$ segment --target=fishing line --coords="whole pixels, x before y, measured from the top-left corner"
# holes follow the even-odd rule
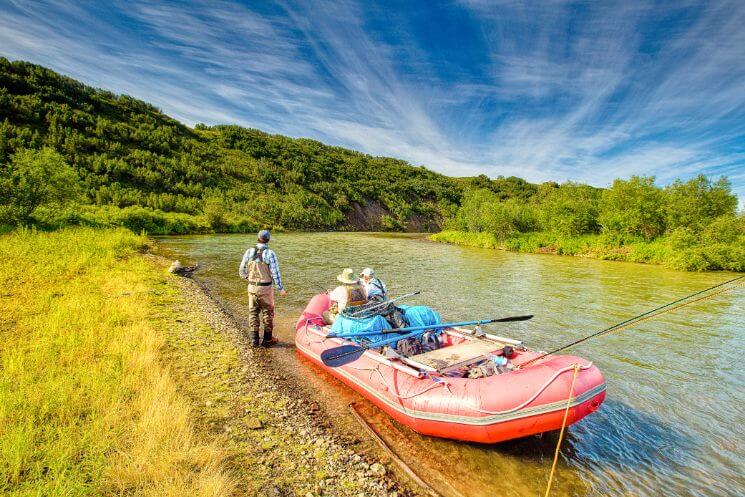
[[[720,291],[688,301],[690,299],[745,278],[745,275],[743,275],[694,293],[646,312],[635,316],[624,321],[580,339],[576,341],[539,356],[524,363],[519,366],[521,368],[526,366],[549,355],[565,350],[581,343],[595,337],[630,327],[668,312],[670,312],[700,301],[706,300],[734,288],[734,286],[722,289]]]

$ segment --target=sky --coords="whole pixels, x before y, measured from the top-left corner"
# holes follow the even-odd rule
[[[602,186],[631,175],[654,175],[662,185],[702,173],[713,178],[726,174],[743,204],[745,197],[745,1],[591,1],[545,0],[530,2],[495,0],[371,2],[362,0],[229,2],[225,1],[0,1],[0,56],[42,64],[85,83],[145,100],[188,125],[231,123],[296,137],[307,137],[376,155],[393,156],[453,176],[485,174],[491,177],[516,175],[531,181],[577,181]]]

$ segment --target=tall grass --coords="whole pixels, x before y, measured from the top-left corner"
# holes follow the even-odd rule
[[[220,449],[195,439],[188,402],[177,393],[173,379],[158,358],[164,336],[152,319],[159,298],[150,290],[158,276],[156,268],[137,254],[148,241],[123,229],[104,231],[80,228],[48,233],[20,231],[0,236],[0,477],[0,494],[51,496],[124,495],[161,496],[222,496],[231,493],[232,484],[221,468],[223,455]]]

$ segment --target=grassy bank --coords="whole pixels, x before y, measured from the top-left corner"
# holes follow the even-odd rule
[[[248,349],[243,331],[191,280],[166,273],[169,262],[142,252],[151,241],[130,231],[75,228],[50,233],[18,231],[0,236],[0,484],[0,496],[210,496],[325,495],[386,497],[400,489],[385,468],[370,456],[357,455],[348,442],[326,427],[317,405],[274,364],[267,352]]]
[[[657,264],[679,270],[691,271],[716,270],[745,271],[745,244],[742,239],[729,243],[702,243],[697,237],[674,236],[660,237],[650,241],[632,237],[617,237],[599,234],[590,234],[574,236],[565,236],[549,233],[516,233],[502,240],[493,234],[484,232],[470,232],[447,230],[430,236],[432,241],[468,246],[497,249],[528,253],[542,253],[588,257],[599,259]]]
[[[214,443],[201,442],[194,432],[190,405],[177,391],[175,381],[160,359],[164,338],[162,323],[153,317],[160,296],[150,290],[158,280],[160,271],[138,254],[148,241],[127,231],[96,231],[88,228],[47,233],[22,231],[0,236],[0,340],[0,495],[67,495],[229,495],[233,485],[223,470],[223,450]]]

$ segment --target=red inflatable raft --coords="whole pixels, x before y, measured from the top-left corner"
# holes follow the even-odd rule
[[[560,429],[569,396],[575,365],[579,365],[566,425],[573,424],[599,408],[605,397],[605,385],[602,373],[591,363],[578,357],[558,355],[546,357],[516,370],[481,378],[451,377],[444,374],[453,363],[466,364],[500,349],[506,344],[515,345],[515,354],[511,360],[516,367],[538,356],[537,352],[524,349],[518,341],[491,335],[475,337],[473,331],[461,328],[444,330],[441,347],[436,350],[406,358],[390,359],[373,350],[368,350],[358,360],[337,368],[325,367],[320,358],[322,351],[348,343],[342,339],[326,337],[331,328],[323,324],[322,313],[329,308],[328,294],[318,294],[311,300],[296,325],[296,346],[300,352],[381,408],[398,421],[421,434],[466,441],[493,443]]]

